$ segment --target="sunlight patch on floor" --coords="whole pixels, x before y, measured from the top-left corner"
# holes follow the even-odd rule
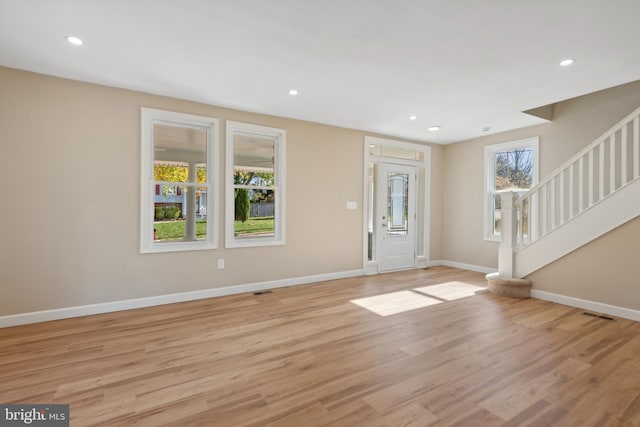
[[[448,282],[441,284],[428,286],[369,297],[351,300],[352,303],[371,311],[381,316],[387,316],[442,303],[475,295],[486,290],[486,288],[461,282]]]
[[[442,300],[450,301],[475,295],[479,292],[486,291],[485,287],[470,284],[462,282],[449,282],[441,284],[422,287],[413,289],[416,291],[431,297],[435,297]]]
[[[443,302],[409,290],[363,298],[350,301],[381,316],[386,316],[416,309],[440,303]]]

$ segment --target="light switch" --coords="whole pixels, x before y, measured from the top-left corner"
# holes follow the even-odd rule
[[[357,202],[355,201],[347,201],[346,206],[346,208],[352,210],[356,210],[357,208]]]

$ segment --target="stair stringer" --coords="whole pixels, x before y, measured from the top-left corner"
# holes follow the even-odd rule
[[[514,253],[514,277],[522,278],[545,266],[640,215],[640,179],[635,179],[591,207],[583,211],[551,232]]]

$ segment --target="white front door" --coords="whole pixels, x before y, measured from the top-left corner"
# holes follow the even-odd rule
[[[378,267],[379,272],[415,268],[416,224],[416,166],[400,165],[381,162],[378,176],[377,195],[377,217],[375,222],[377,227]]]

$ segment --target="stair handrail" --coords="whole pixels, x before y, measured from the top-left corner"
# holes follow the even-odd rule
[[[588,153],[594,148],[600,145],[635,118],[635,117],[640,115],[640,107],[639,107],[600,136],[591,143],[550,173],[541,181],[527,191],[514,198],[514,203],[518,203],[528,195],[538,190],[549,182],[558,175],[564,171],[572,164]]]
[[[565,162],[526,193],[514,197],[512,211],[514,216],[513,221],[516,227],[514,237],[514,252],[536,241],[582,212],[592,207],[631,182],[640,177],[640,107],[632,112]],[[598,159],[598,193],[596,197],[595,164],[596,155]],[[619,132],[620,162],[617,161],[616,136]],[[605,162],[605,145],[609,140],[609,162]],[[628,155],[631,151],[631,177],[629,180]],[[605,179],[608,175],[608,189],[605,194]],[[568,195],[568,209],[565,209],[566,197]],[[587,179],[584,179],[585,163]],[[577,173],[577,185],[574,179],[576,172]],[[621,185],[616,185],[618,177]],[[557,187],[559,195],[554,194]],[[577,172],[573,168],[577,163]],[[568,176],[568,183],[563,179]],[[630,141],[631,136],[631,150],[629,149]],[[568,188],[565,196],[564,190]],[[631,130],[627,129],[632,125]]]

